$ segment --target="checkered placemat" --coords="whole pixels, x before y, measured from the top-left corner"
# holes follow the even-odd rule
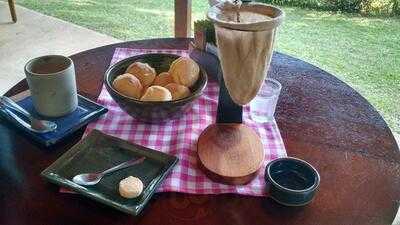
[[[192,108],[180,118],[160,124],[148,124],[138,121],[122,111],[104,87],[99,97],[97,102],[107,107],[109,111],[105,116],[87,126],[86,135],[93,129],[97,129],[107,134],[118,137],[125,140],[170,154],[177,156],[180,160],[158,190],[160,192],[178,192],[202,194],[237,193],[239,194],[261,196],[265,195],[265,183],[263,177],[266,164],[273,159],[286,156],[286,151],[278,128],[275,122],[262,124],[256,123],[250,119],[249,110],[248,106],[244,107],[244,123],[253,128],[261,137],[265,151],[265,160],[260,172],[254,180],[246,185],[227,185],[214,182],[207,178],[197,165],[196,152],[196,146],[197,140],[201,132],[209,125],[215,122],[217,108],[218,92],[218,84],[214,81],[210,80],[201,97],[195,101]],[[125,58],[135,55],[147,53],[172,53],[187,56],[188,52],[184,50],[142,49],[138,49],[116,48],[111,64],[113,64]]]

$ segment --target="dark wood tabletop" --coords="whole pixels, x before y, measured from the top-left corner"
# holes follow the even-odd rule
[[[11,126],[0,119],[0,224],[75,224],[174,224],[264,224],[282,225],[287,224],[345,225],[356,224],[391,224],[397,211],[400,198],[400,156],[399,149],[389,128],[377,111],[357,92],[334,76],[301,60],[279,53],[274,53],[269,75],[280,81],[283,87],[277,108],[276,118],[289,156],[301,158],[311,163],[320,172],[321,180],[320,188],[313,202],[305,207],[290,208],[282,206],[267,198],[236,195],[232,194],[214,195],[193,195],[178,193],[157,193],[139,217],[134,217],[115,210],[79,195],[58,193],[58,187],[43,180],[39,174],[81,138],[83,128],[61,143],[46,149],[31,141]],[[120,43],[101,47],[76,54],[72,56],[76,69],[77,81],[80,94],[96,100],[101,90],[103,75],[109,65],[115,47],[188,49],[189,39],[155,39]],[[193,56],[212,76],[216,71],[217,60],[214,56],[194,51]],[[26,81],[22,81],[5,94],[10,96],[27,89]]]

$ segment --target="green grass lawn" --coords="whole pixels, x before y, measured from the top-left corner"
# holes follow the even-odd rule
[[[395,132],[400,133],[400,18],[368,18],[350,14],[338,14],[287,7],[283,7],[287,16],[284,25],[280,28],[276,50],[298,57],[318,66],[332,73],[349,84],[358,91],[378,109]],[[41,1],[31,0],[17,0],[18,4],[55,17],[125,40],[130,40],[160,37],[169,37],[173,35],[173,0],[68,0],[45,0]],[[207,0],[192,0],[194,19],[204,18],[207,7]]]

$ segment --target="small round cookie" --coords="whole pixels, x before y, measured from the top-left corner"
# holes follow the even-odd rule
[[[181,99],[187,97],[191,94],[190,89],[185,86],[179,84],[173,83],[171,83],[165,86],[165,88],[169,90],[171,92],[172,96],[172,100],[176,100]]]
[[[128,177],[120,181],[119,186],[119,192],[122,197],[127,198],[135,198],[139,196],[142,193],[143,189],[143,183],[139,178],[131,176]]]
[[[128,73],[132,74],[137,77],[140,81],[143,87],[147,87],[151,85],[155,79],[156,73],[154,69],[146,63],[136,62],[134,62],[127,68],[126,73]]]
[[[141,96],[142,90],[143,88],[138,78],[131,74],[127,73],[120,75],[114,79],[112,86],[119,92],[126,96],[139,99]]]
[[[173,78],[174,82],[183,85],[187,87],[189,87],[193,86],[196,82],[198,80],[199,76],[200,69],[197,63],[191,59],[187,57],[180,57],[173,62],[170,67],[169,72]]]
[[[168,101],[172,100],[172,96],[170,91],[167,89],[163,87],[159,86],[150,86],[143,95],[140,100],[143,101]]]
[[[167,72],[163,72],[161,73],[155,77],[153,84],[154,85],[161,86],[165,87],[166,85],[174,82],[174,81],[171,75]]]

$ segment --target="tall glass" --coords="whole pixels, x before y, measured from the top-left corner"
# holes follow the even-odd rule
[[[271,78],[267,78],[264,83],[262,87],[255,98],[250,102],[250,115],[252,120],[261,123],[270,122],[274,120],[274,115],[279,96],[281,89],[281,84],[276,80]]]

